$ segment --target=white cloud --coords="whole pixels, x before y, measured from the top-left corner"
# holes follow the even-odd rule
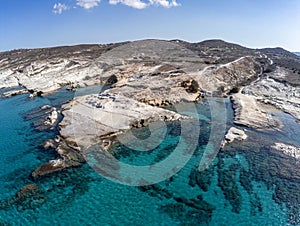
[[[54,4],[52,12],[56,14],[62,14],[62,12],[69,9],[70,8],[66,5],[61,3],[58,3]]]
[[[152,5],[162,6],[163,7],[168,8],[180,6],[180,4],[176,2],[176,0],[169,1],[167,0],[149,0],[149,4]]]
[[[109,3],[113,5],[115,5],[119,3],[132,7],[138,9],[142,9],[147,8],[147,7],[152,5],[161,6],[167,8],[176,7],[181,5],[175,0],[148,0],[148,2],[147,3],[141,0],[109,0]]]
[[[147,7],[148,5],[147,3],[143,2],[140,0],[109,0],[109,3],[113,5],[115,5],[119,3],[132,7],[138,9],[143,9]]]
[[[178,0],[109,0],[109,4],[113,5],[122,4],[133,8],[140,9],[144,9],[148,7],[153,5],[162,7],[167,8],[175,7],[181,5],[176,1]],[[76,0],[76,5],[81,7],[85,9],[91,9],[98,6],[101,1],[102,0]],[[63,11],[70,9],[67,5],[60,3],[56,3],[53,7],[53,13],[58,14],[62,14]],[[73,6],[74,9],[77,6]]]
[[[101,0],[77,0],[77,4],[76,2],[77,5],[86,9],[90,9],[95,7],[99,5],[97,4],[99,4]]]

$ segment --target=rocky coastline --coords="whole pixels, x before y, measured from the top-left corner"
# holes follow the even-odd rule
[[[177,103],[195,102],[207,96],[224,97],[230,97],[234,107],[234,124],[257,129],[280,129],[281,123],[272,113],[279,111],[283,111],[300,120],[300,91],[294,80],[290,81],[296,72],[273,62],[278,60],[278,55],[262,50],[253,50],[224,43],[232,50],[226,53],[227,47],[219,47],[217,41],[199,43],[197,47],[181,41],[142,40],[137,42],[102,45],[93,45],[60,48],[45,50],[24,50],[0,53],[0,88],[22,87],[20,90],[4,92],[2,96],[6,97],[28,93],[30,98],[46,95],[56,91],[60,88],[69,85],[69,90],[75,92],[77,88],[97,84],[110,84],[111,88],[99,94],[80,96],[63,105],[61,110],[50,106],[45,106],[43,110],[47,113],[47,117],[36,128],[55,127],[61,112],[63,119],[58,125],[59,135],[56,142],[51,141],[47,144],[55,148],[60,157],[45,164],[33,172],[33,176],[37,177],[69,167],[77,166],[85,162],[84,153],[91,145],[101,142],[104,150],[108,150],[112,143],[113,137],[126,131],[133,127],[143,127],[157,121],[188,120],[188,116],[165,109]],[[54,56],[47,55],[44,51],[52,52]],[[211,52],[212,48],[217,48],[219,52]],[[40,58],[35,58],[36,54],[42,54]],[[295,57],[295,62],[300,62],[299,58]]]

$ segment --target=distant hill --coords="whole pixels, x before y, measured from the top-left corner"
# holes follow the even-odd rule
[[[290,75],[285,77],[286,81],[291,82],[289,83],[300,85],[300,52],[292,53],[280,47],[274,48],[252,49],[236,44],[217,39],[209,40],[195,43],[191,43],[181,40],[175,39],[170,41],[160,40],[166,42],[174,43],[184,47],[200,57],[205,64],[211,65],[226,64],[245,56],[251,56],[257,58],[258,56],[260,62],[263,63],[268,64],[266,58],[262,58],[261,56],[265,55],[269,57],[274,63],[272,67],[278,66],[283,68],[288,71],[289,71]],[[132,42],[121,42],[123,43],[99,44],[84,44],[72,46],[63,46],[48,48],[26,49],[21,49],[3,52],[0,52],[0,69],[16,68],[30,66],[32,62],[39,61],[44,61],[64,59],[75,57],[83,59],[96,59],[102,55],[102,54],[120,46],[131,43]],[[156,44],[158,40],[153,39],[152,42]],[[5,59],[8,63],[3,63]],[[22,71],[22,68],[18,71]]]
[[[208,40],[196,43],[191,43],[180,40],[171,40],[171,42],[174,42],[187,48],[191,50],[195,53],[200,57],[203,58],[207,58],[208,63],[211,59],[208,58],[216,58],[218,59],[214,61],[215,64],[222,63],[228,63],[246,55],[248,56],[255,55],[255,50],[232,43],[217,39],[212,39],[214,40]]]
[[[261,49],[262,52],[266,54],[274,55],[278,55],[290,57],[294,57],[294,54],[280,47],[275,47],[277,48],[265,48]]]
[[[289,82],[290,84],[299,85],[300,85],[300,56],[290,52],[282,48],[267,48],[259,50],[263,53],[266,54],[269,58],[273,60],[275,66],[279,66],[283,68],[288,72],[289,72],[289,75],[285,77],[283,81]]]

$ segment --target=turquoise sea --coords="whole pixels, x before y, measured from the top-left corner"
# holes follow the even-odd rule
[[[49,96],[30,99],[26,95],[22,95],[0,99],[0,155],[1,159],[0,170],[0,225],[150,225],[276,225],[300,225],[300,197],[299,162],[275,152],[270,149],[270,145],[276,141],[299,145],[300,127],[291,116],[284,114],[279,114],[285,125],[283,131],[261,131],[247,130],[248,140],[242,143],[237,142],[227,146],[224,150],[219,153],[207,170],[199,172],[197,167],[208,142],[210,131],[210,113],[208,104],[204,101],[197,105],[199,121],[201,128],[197,149],[191,159],[177,174],[166,180],[154,185],[139,187],[128,186],[113,182],[102,176],[95,171],[87,164],[77,168],[68,169],[37,179],[31,178],[30,173],[40,165],[56,157],[56,153],[50,150],[46,151],[39,147],[46,140],[55,136],[57,131],[36,131],[32,126],[32,122],[37,119],[26,120],[26,116],[42,106],[48,104],[59,107],[62,103],[72,98],[74,93],[62,90],[57,93]],[[115,157],[128,164],[141,165],[156,161],[160,161],[168,156],[176,146],[180,136],[178,123],[169,123],[167,130],[167,135],[158,147],[153,150],[145,152],[137,152],[121,144],[113,146]],[[31,197],[21,198],[15,195],[23,186],[35,183],[39,189]],[[230,104],[227,100],[228,113],[228,127],[231,126],[232,113]],[[134,134],[143,136],[148,131],[142,130],[135,130]]]

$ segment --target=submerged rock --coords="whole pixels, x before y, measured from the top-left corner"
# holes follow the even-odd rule
[[[41,194],[42,192],[38,186],[38,185],[33,183],[24,186],[13,196],[7,198],[3,200],[0,200],[0,209],[6,209],[15,208],[19,211],[21,211],[25,209],[34,209],[39,208],[43,201],[43,198]],[[1,222],[0,220],[0,224],[2,225]]]
[[[16,195],[16,196],[18,199],[22,199],[27,198],[36,194],[38,190],[38,186],[35,184],[31,184],[24,186]]]
[[[62,142],[58,145],[59,144],[54,141],[49,141],[49,147],[56,147],[56,151],[60,158],[55,159],[48,162],[40,166],[36,169],[31,174],[33,178],[37,178],[43,176],[59,171],[66,168],[72,167],[76,167],[80,166],[86,162],[85,158],[75,147],[70,144],[65,144],[67,143]]]
[[[32,172],[33,179],[34,178],[35,178],[49,174],[63,169],[68,167],[68,166],[64,161],[60,159],[55,159],[57,160],[52,160],[47,163],[46,163],[42,165]]]
[[[41,147],[45,148],[43,149],[47,149],[51,148],[55,149],[58,145],[54,140],[50,139],[46,141],[42,144],[41,143]]]

